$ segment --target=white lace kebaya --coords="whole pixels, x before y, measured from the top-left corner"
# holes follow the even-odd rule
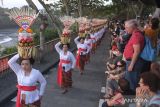
[[[43,76],[40,71],[32,68],[32,69],[29,75],[27,76],[25,76],[25,74],[20,65],[16,62],[19,57],[19,54],[18,54],[14,56],[8,61],[8,63],[10,67],[15,73],[17,77],[18,83],[18,85],[25,86],[36,86],[38,81],[40,84],[40,88],[39,90],[37,89],[33,91],[23,91],[22,89],[21,93],[21,97],[22,99],[22,94],[25,94],[26,95],[25,102],[27,104],[31,104],[36,101],[40,99],[40,96],[43,96],[46,85],[46,81],[44,77]]]

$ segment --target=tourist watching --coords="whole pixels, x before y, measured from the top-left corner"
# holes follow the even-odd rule
[[[130,88],[129,82],[125,79],[123,78],[118,81],[119,89],[119,91],[118,89],[115,93],[114,91],[114,96],[113,97],[109,99],[105,99],[105,101],[102,105],[102,107],[107,107],[121,105],[124,107],[127,107],[127,105],[124,100],[124,99],[128,97],[128,95],[134,95],[135,94],[134,91],[133,92]]]
[[[157,56],[160,56],[160,34],[159,32],[157,43]]]
[[[151,72],[154,74],[160,79],[160,64],[157,62],[153,62],[151,65]],[[159,90],[158,88],[158,92],[160,95],[160,84],[159,82],[158,86]]]
[[[118,21],[115,26],[115,31],[118,36],[119,36],[120,32],[120,25]]]
[[[132,35],[130,35],[124,30],[125,31],[121,31],[120,34],[118,45],[118,48],[121,53],[123,53],[126,45],[128,42],[131,36]]]
[[[159,32],[159,19],[157,18],[152,18],[150,22],[149,23],[149,27],[145,28],[144,31],[145,36],[147,36],[151,42],[152,48],[156,50],[157,48],[157,41],[159,40],[157,40]],[[149,61],[144,59],[145,70],[144,68],[143,71],[150,71],[150,66],[152,62],[153,61]],[[155,56],[156,58],[156,53]]]
[[[139,102],[136,102],[137,107],[141,107],[146,106],[144,107],[149,107],[153,105],[157,105],[159,107],[160,105],[160,94],[156,93],[158,92],[158,86],[159,82],[158,82],[160,79],[154,74],[150,72],[146,72],[141,74],[139,83],[140,87],[136,88],[136,98],[140,100],[136,100]]]
[[[104,97],[107,98],[111,96],[112,96],[113,92],[117,90],[118,90],[118,80],[124,77],[124,72],[125,74],[124,70],[125,72],[125,62],[121,60],[121,62],[120,60],[117,64],[117,66],[115,70],[107,71],[105,72],[107,76],[106,85],[106,93]]]
[[[130,85],[130,88],[135,91],[136,88],[138,84],[139,78],[140,73],[142,72],[143,66],[144,61],[139,57],[139,55],[144,46],[144,37],[141,32],[138,28],[138,22],[136,20],[132,19],[125,22],[125,30],[126,30],[128,34],[132,34],[128,42],[125,47],[123,55],[123,59],[126,60],[126,69],[125,78],[129,81]]]

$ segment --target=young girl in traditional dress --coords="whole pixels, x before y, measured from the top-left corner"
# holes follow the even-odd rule
[[[76,37],[74,41],[75,41],[76,44],[78,49],[76,59],[76,65],[79,70],[80,70],[80,74],[82,75],[83,73],[86,60],[86,55],[88,54],[89,50],[88,44],[87,46],[84,42],[84,37],[78,37],[80,36]]]
[[[18,82],[17,86],[18,90],[17,97],[16,107],[27,107],[29,106],[40,107],[40,103],[42,96],[43,96],[46,85],[46,81],[44,77],[43,76],[40,71],[33,68],[32,67],[33,62],[34,64],[34,60],[31,58],[29,58],[25,59],[20,57],[20,64],[17,63],[18,57],[19,59],[19,54],[18,54],[14,56],[8,61],[8,63],[10,67],[15,73],[17,77]],[[41,83],[40,84],[40,88],[38,91],[37,82]]]
[[[57,52],[58,52],[60,56],[60,60],[59,64],[58,71],[57,81],[59,86],[63,89],[62,94],[66,94],[64,93],[68,92],[68,88],[71,88],[72,86],[72,69],[74,69],[76,61],[74,56],[69,50],[68,52],[69,45],[67,44],[62,44],[62,48],[64,49],[60,49],[61,42],[58,42],[55,46]]]

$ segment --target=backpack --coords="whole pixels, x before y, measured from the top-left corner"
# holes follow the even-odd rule
[[[148,36],[144,36],[145,40],[145,44],[143,49],[140,55],[141,58],[147,61],[154,61],[156,58],[156,48],[153,48],[151,41]]]

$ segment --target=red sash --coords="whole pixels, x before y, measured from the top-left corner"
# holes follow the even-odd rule
[[[96,38],[94,37],[92,38],[90,38],[96,41]]]
[[[37,86],[25,86],[17,85],[16,87],[18,88],[17,99],[16,103],[16,107],[21,107],[22,106],[21,103],[21,91],[33,91],[37,89]]]
[[[92,46],[93,49],[96,49],[96,43],[93,43]]]
[[[85,49],[79,48],[78,51],[76,58],[76,65],[79,69],[80,67],[80,62],[79,64],[80,60],[80,54],[81,52],[85,52],[87,50]]]
[[[57,79],[57,83],[61,88],[62,86],[62,73],[63,71],[62,64],[67,64],[72,63],[68,60],[66,60],[60,59],[59,65],[58,68],[58,72]]]

